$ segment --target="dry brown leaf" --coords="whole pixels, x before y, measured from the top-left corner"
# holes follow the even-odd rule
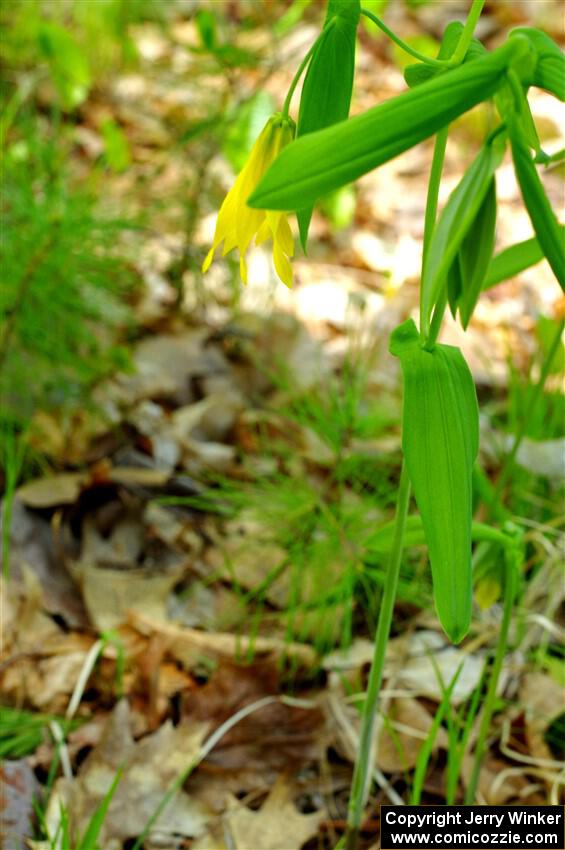
[[[433,723],[433,717],[418,700],[407,697],[400,697],[393,700],[387,711],[386,722],[382,724],[377,746],[377,766],[382,770],[389,773],[402,772],[416,765],[419,753]],[[436,751],[441,747],[445,748],[447,744],[447,736],[444,729],[440,728],[433,744],[432,752]]]
[[[206,560],[214,570],[220,571],[227,581],[234,581],[246,589],[253,590],[288,559],[287,551],[272,541],[272,533],[258,520],[253,512],[243,511],[237,519],[226,523],[218,547],[207,551]],[[275,607],[283,609],[288,602],[289,592],[288,571],[284,571],[269,584],[264,597]]]
[[[118,466],[112,468],[109,472],[108,478],[115,483],[130,487],[155,487],[159,488],[164,487],[170,478],[170,474],[169,470],[151,468]]]
[[[502,805],[507,804],[511,801],[519,802],[523,805],[527,802],[521,793],[525,788],[531,785],[531,781],[522,769],[510,771],[508,763],[488,755],[481,766],[477,788],[478,798],[483,800],[489,805]],[[474,760],[471,755],[466,755],[463,760],[461,768],[461,778],[464,786],[467,787],[473,770]]]
[[[35,575],[41,586],[37,595],[44,610],[63,616],[67,625],[71,627],[88,626],[88,618],[81,599],[61,557],[57,552],[53,536],[53,523],[41,516],[36,511],[26,508],[17,497],[13,502],[10,533],[10,546],[9,551],[10,561],[11,589],[25,581],[26,573]]]
[[[419,631],[409,635],[404,635],[389,642],[387,649],[387,666],[395,671],[397,684],[403,685],[416,695],[422,695],[441,703],[443,696],[443,687],[449,686],[460,667],[462,667],[450,699],[451,705],[457,705],[466,700],[478,685],[481,679],[484,663],[483,655],[477,653],[471,654],[459,648],[447,644],[444,636],[435,631]]]
[[[2,788],[0,811],[0,833],[3,850],[20,850],[24,845],[24,840],[33,832],[34,810],[34,797],[38,790],[38,783],[27,759],[21,759],[12,761],[4,761],[0,767],[0,784]]]
[[[148,336],[137,345],[133,355],[135,374],[121,375],[106,386],[106,393],[111,396],[120,404],[132,404],[143,399],[155,399],[170,398],[181,404],[186,404],[193,400],[190,385],[190,376],[217,370],[220,364],[225,370],[229,370],[220,353],[216,350],[212,353],[204,347],[208,332],[206,328],[186,330],[177,335]]]
[[[89,646],[94,640],[72,633],[63,636],[64,641],[52,644],[49,638],[41,645],[36,645],[34,650],[28,650],[29,656],[21,658],[15,657],[15,663],[7,665],[1,675],[1,693],[12,701],[31,705],[39,709],[53,713],[64,712],[84,664]],[[40,657],[45,653],[49,657]]]
[[[131,611],[129,618],[130,624],[143,634],[160,633],[166,638],[169,653],[189,669],[200,663],[203,657],[221,659],[245,658],[249,652],[253,651],[253,656],[260,659],[269,656],[276,658],[288,658],[307,668],[312,668],[317,663],[318,655],[311,645],[290,642],[273,637],[258,636],[253,638],[227,633],[210,633],[185,627],[181,627],[149,617],[136,611]]]
[[[127,620],[128,612],[135,610],[146,614],[155,620],[166,619],[166,609],[170,592],[182,577],[188,564],[187,558],[161,545],[158,552],[152,550],[140,508],[136,507],[129,511],[125,511],[113,524],[109,534],[103,534],[101,514],[88,515],[82,525],[82,543],[80,557],[77,561],[69,561],[69,570],[81,589],[84,602],[92,623],[101,631],[117,627]]]
[[[284,704],[276,698],[281,689],[281,677],[274,661],[255,659],[247,666],[223,662],[205,685],[186,693],[183,705],[183,715],[198,722],[208,719],[217,728],[243,708],[268,697],[275,697],[272,702],[240,720],[233,728],[226,733],[206,760],[203,768],[211,768],[211,774],[220,777],[223,789],[238,793],[246,789],[272,785],[279,773],[298,770],[303,766],[317,762],[325,745],[326,733],[322,714],[316,703],[304,707]]]
[[[156,621],[166,620],[167,601],[172,588],[177,584],[185,570],[185,562],[178,561],[175,569],[167,574],[152,575],[145,569],[116,570],[110,569],[102,569],[87,563],[78,562],[73,568],[73,572],[81,586],[84,601],[93,625],[100,631],[112,629],[126,622],[130,612],[137,612],[147,616]]]
[[[61,505],[74,504],[78,497],[82,487],[87,480],[85,476],[79,473],[64,473],[31,481],[16,490],[16,497],[27,507],[37,509],[42,509]]]
[[[547,728],[556,717],[563,713],[565,706],[565,688],[547,674],[539,672],[533,672],[524,676],[520,691],[520,701],[524,708],[526,737],[531,756],[544,761],[555,761],[554,757],[544,738]]]
[[[37,577],[28,566],[23,566],[23,582],[7,581],[0,575],[0,608],[2,615],[2,653],[32,652],[42,647],[47,638],[60,634],[60,628],[43,611],[42,589]]]
[[[292,797],[292,789],[284,777],[279,777],[267,799],[258,812],[252,811],[235,798],[230,799],[227,812],[223,819],[223,823],[231,838],[231,846],[236,850],[295,850],[299,850],[306,841],[316,834],[320,824],[326,815],[323,811],[303,814],[296,809]]]
[[[125,699],[118,704],[107,722],[100,741],[80,768],[78,776],[66,790],[70,820],[74,835],[82,834],[91,816],[110,786],[120,765],[123,771],[105,819],[99,841],[101,846],[108,847],[114,842],[138,836],[172,784],[189,765],[198,759],[207,724],[184,725],[174,728],[168,721],[156,732],[135,743],[132,737],[128,705]],[[204,831],[209,815],[203,806],[190,798],[183,790],[175,794],[151,830],[152,835],[171,839],[174,834],[188,838],[198,836]]]

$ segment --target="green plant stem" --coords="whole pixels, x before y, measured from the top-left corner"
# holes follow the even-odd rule
[[[395,43],[405,52],[420,61],[429,65],[441,67],[447,67],[449,60],[441,60],[426,56],[415,49],[405,42],[398,36],[377,16],[365,8],[361,8],[361,14],[371,21]]]
[[[425,213],[421,281],[423,281],[427,257],[435,225],[437,214],[439,192],[447,142],[449,126],[445,126],[437,133],[435,143],[427,194],[426,208]],[[420,296],[420,330],[422,341],[427,339],[429,331],[429,322],[423,311],[423,301]]]
[[[424,347],[428,350],[432,350],[437,340],[441,327],[447,304],[447,286],[445,285],[439,297],[433,312],[430,328]]]
[[[393,543],[390,553],[381,606],[375,639],[374,652],[363,711],[359,744],[353,777],[349,807],[346,846],[347,850],[356,850],[357,840],[368,795],[373,763],[373,749],[374,731],[386,652],[393,612],[399,575],[403,545],[404,533],[410,496],[410,483],[405,462],[403,460],[398,492]]]
[[[464,28],[456,48],[449,62],[450,66],[458,66],[464,59],[469,46],[472,40],[475,28],[480,17],[485,1],[486,0],[473,0]]]
[[[480,723],[479,731],[474,756],[473,766],[470,779],[465,794],[464,805],[474,805],[480,770],[486,749],[490,726],[495,707],[498,683],[507,646],[515,594],[517,566],[515,554],[515,550],[511,549],[506,556],[505,567],[505,586],[503,616],[500,631],[497,637],[497,646]]]
[[[11,543],[10,539],[14,496],[25,452],[25,443],[22,435],[18,435],[10,428],[4,435],[4,445],[3,460],[5,480],[4,496],[2,502],[2,574],[6,582],[10,577],[10,557]]]
[[[554,358],[560,344],[565,327],[565,320],[562,320],[559,324],[543,364],[538,380],[530,397],[525,414],[522,419],[514,439],[512,447],[506,457],[494,491],[493,500],[498,502],[503,489],[513,469],[515,459],[525,435],[527,425],[543,391]]]
[[[333,18],[324,28],[317,38],[313,43],[302,60],[292,81],[282,107],[282,113],[283,117],[288,118],[292,98],[299,81],[302,75],[314,53],[319,43],[326,33],[335,23]]]
[[[3,369],[16,327],[20,311],[26,299],[35,274],[38,269],[53,246],[55,239],[55,234],[51,233],[44,239],[30,259],[17,286],[17,293],[14,303],[8,307],[0,341],[0,372]]]

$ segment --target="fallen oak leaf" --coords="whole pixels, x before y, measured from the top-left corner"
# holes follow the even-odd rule
[[[252,811],[234,797],[230,797],[227,811],[223,819],[224,827],[232,841],[226,843],[235,850],[247,850],[252,847],[264,850],[299,850],[303,844],[317,833],[320,823],[326,816],[323,811],[306,814],[300,813],[293,803],[291,787],[284,776],[280,776],[271,791],[267,799],[258,812]],[[201,847],[207,846],[202,842]]]
[[[88,756],[68,790],[68,808],[71,826],[75,834],[82,834],[96,808],[112,783],[118,768],[122,766],[122,775],[111,802],[102,829],[100,840],[101,846],[110,846],[111,841],[123,841],[138,836],[145,823],[152,817],[166,795],[190,765],[199,761],[207,724],[174,727],[168,721],[154,733],[135,742],[132,735],[130,714],[127,701],[119,702],[108,720],[100,741]],[[189,837],[200,835],[204,831],[208,818],[206,809],[178,787],[173,790],[165,806],[152,824],[150,831],[169,838],[175,833]]]

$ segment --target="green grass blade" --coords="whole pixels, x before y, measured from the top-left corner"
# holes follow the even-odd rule
[[[458,679],[463,667],[463,662],[461,662],[448,687],[444,687],[438,670],[436,670],[443,692],[442,700],[437,710],[425,741],[419,752],[415,769],[411,794],[410,799],[410,805],[418,805],[420,804],[423,785],[432,751],[435,740],[444,717],[450,706],[450,699]]]
[[[110,787],[92,816],[76,850],[94,850],[97,846],[97,840],[105,819],[113,797],[122,774],[122,769],[118,769]]]

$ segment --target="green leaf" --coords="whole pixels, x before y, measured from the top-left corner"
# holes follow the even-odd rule
[[[340,230],[350,226],[355,216],[357,196],[353,186],[346,186],[339,189],[322,199],[320,203],[321,211],[329,220],[335,230]]]
[[[356,26],[359,21],[361,5],[359,0],[329,0],[328,5],[326,19],[326,24],[335,16]]]
[[[273,26],[273,31],[276,36],[280,37],[284,35],[297,24],[299,23],[308,7],[312,4],[312,0],[294,0],[282,16],[277,21]]]
[[[515,38],[492,53],[429,81],[349,120],[300,138],[283,150],[264,176],[247,202],[251,207],[284,210],[296,210],[312,204],[320,197],[352,181],[417,144],[496,91],[509,65],[529,49],[528,41]]]
[[[404,380],[403,434],[402,443],[407,467],[424,528],[431,565],[435,603],[440,621],[446,633],[457,644],[466,634],[470,623],[472,595],[471,567],[472,511],[472,479],[473,467],[478,451],[478,407],[472,376],[459,348],[437,344],[431,352],[420,347],[418,331],[413,321],[409,320],[392,332],[390,351],[400,359]]]
[[[364,0],[363,4],[363,8],[367,10],[377,17],[381,17],[386,10],[388,4],[388,0]],[[361,21],[364,28],[373,38],[384,37],[384,35],[377,25],[369,18],[363,14]]]
[[[394,545],[395,519],[379,527],[366,538],[363,545],[369,554],[374,553],[381,555],[390,552]],[[403,541],[404,549],[425,544],[426,538],[421,516],[417,515],[407,516]],[[492,526],[473,520],[472,527],[472,541],[485,541],[503,546],[508,542],[508,537],[504,532]]]
[[[556,334],[562,329],[562,321],[544,316],[539,316],[537,322],[536,333],[544,362],[550,357]],[[562,338],[546,367],[549,375],[562,374],[565,367],[565,345]]]
[[[546,90],[558,97],[561,101],[565,101],[565,55],[554,41],[545,33],[533,28],[524,28],[514,29],[509,37],[521,36],[528,38],[533,46],[537,57],[537,61],[533,70],[523,81],[528,85],[533,85]]]
[[[195,16],[195,21],[199,36],[203,47],[210,51],[214,51],[218,44],[217,35],[217,26],[216,19],[213,13],[206,9],[200,9]]]
[[[491,288],[501,282],[511,278],[528,268],[540,262],[545,256],[537,237],[534,237],[516,244],[502,251],[493,257],[487,270],[483,284],[483,290]],[[562,236],[565,236],[565,228],[560,224]]]
[[[561,288],[565,291],[565,248],[563,232],[548,199],[520,127],[519,118],[513,110],[507,108],[505,116],[510,140],[515,171],[524,202],[539,242]]]
[[[105,154],[106,160],[109,166],[114,172],[119,173],[125,171],[131,163],[131,152],[127,138],[120,126],[113,119],[106,119],[102,125],[102,131],[105,147]]]
[[[409,87],[413,87],[441,74],[445,73],[450,69],[421,63],[407,65],[404,71],[404,78]],[[458,44],[464,26],[459,21],[452,21],[447,26],[436,58],[442,60],[450,59]],[[478,39],[473,38],[465,56],[465,62],[472,61],[486,54],[486,49]]]
[[[255,141],[269,118],[275,110],[272,98],[266,91],[260,91],[238,109],[233,120],[223,140],[222,151],[236,172],[242,170]],[[214,123],[218,124],[217,117]]]
[[[495,240],[496,210],[496,187],[494,176],[490,182],[486,195],[472,224],[461,245],[458,256],[461,279],[461,291],[458,301],[458,306],[462,324],[466,330],[478,299],[483,287],[485,277],[493,252]]]
[[[48,62],[51,75],[60,97],[64,109],[72,110],[83,102],[88,95],[91,84],[91,78],[89,66],[83,50],[79,46],[70,32],[63,27],[53,23],[42,23],[38,33],[38,43],[41,52]]]
[[[302,91],[297,129],[297,137],[325,128],[348,117],[352,94],[355,62],[356,33],[360,12],[360,4],[358,0],[346,4],[346,16],[340,10],[343,3],[330,3],[324,30],[309,65]],[[312,205],[297,212],[302,247],[306,250],[308,231],[312,213]]]
[[[456,316],[457,308],[462,289],[462,279],[459,252],[450,267],[447,274],[447,292],[449,306],[454,319]]]
[[[433,234],[423,271],[422,288],[422,312],[427,321],[446,281],[450,270],[465,239],[477,218],[492,183],[494,173],[502,158],[504,150],[504,139],[499,135],[491,142],[484,145],[458,185],[450,196],[443,210]],[[463,290],[464,281],[460,267],[456,298],[454,292],[453,276],[451,282],[451,300],[457,302]],[[472,256],[465,267],[468,274]],[[469,305],[473,299],[469,295]],[[471,253],[474,246],[470,246]]]

